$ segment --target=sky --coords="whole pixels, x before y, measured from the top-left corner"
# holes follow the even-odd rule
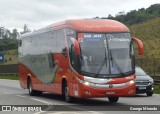
[[[127,13],[128,12],[132,10],[137,10],[141,8],[147,8],[151,5],[153,4],[160,3],[160,0],[0,0],[0,27],[4,27],[8,29],[12,29],[16,28],[20,31],[21,31],[24,24],[27,24],[30,29],[38,29],[53,23],[61,21],[68,19],[89,18],[92,18],[97,16],[100,17],[107,17],[110,13],[113,17],[114,16],[119,12],[123,11]]]

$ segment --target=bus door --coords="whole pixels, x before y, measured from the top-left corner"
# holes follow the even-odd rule
[[[72,68],[70,72],[71,73],[69,79],[70,77],[70,83],[71,89],[70,94],[74,96],[78,96],[78,84],[76,82],[76,78],[78,74],[77,73],[78,70],[79,72],[78,68],[79,70],[78,59],[79,57],[76,55],[75,50],[74,44],[71,44],[70,49],[70,63]]]

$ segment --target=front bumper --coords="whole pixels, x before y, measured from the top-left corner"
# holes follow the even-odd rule
[[[79,97],[82,98],[88,98],[103,97],[115,97],[130,96],[134,96],[136,92],[136,91],[135,87],[136,89],[135,83],[132,84],[124,87],[116,88],[97,88],[90,86],[89,86],[79,83]]]

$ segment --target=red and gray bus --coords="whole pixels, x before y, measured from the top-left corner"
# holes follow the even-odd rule
[[[88,98],[107,97],[110,102],[117,102],[120,96],[131,96],[135,95],[135,58],[133,46],[133,42],[137,43],[140,55],[144,54],[143,53],[143,43],[138,39],[134,37],[131,37],[129,29],[123,24],[117,21],[106,19],[76,19],[74,20],[68,20],[61,22],[55,23],[34,32],[25,34],[20,36],[19,45],[19,66],[20,84],[23,89],[28,89],[30,95],[40,95],[44,92],[51,92],[51,93],[63,95],[67,102],[72,102],[74,98]]]

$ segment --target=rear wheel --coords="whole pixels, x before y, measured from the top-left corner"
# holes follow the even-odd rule
[[[147,96],[152,96],[153,95],[153,91],[148,92],[147,93],[146,92]]]
[[[28,81],[28,87],[29,95],[31,96],[35,96],[35,95],[39,96],[43,94],[41,93],[43,92],[34,90],[33,91],[32,82],[30,78]]]
[[[117,102],[119,98],[120,97],[108,97],[110,103],[111,102]]]

